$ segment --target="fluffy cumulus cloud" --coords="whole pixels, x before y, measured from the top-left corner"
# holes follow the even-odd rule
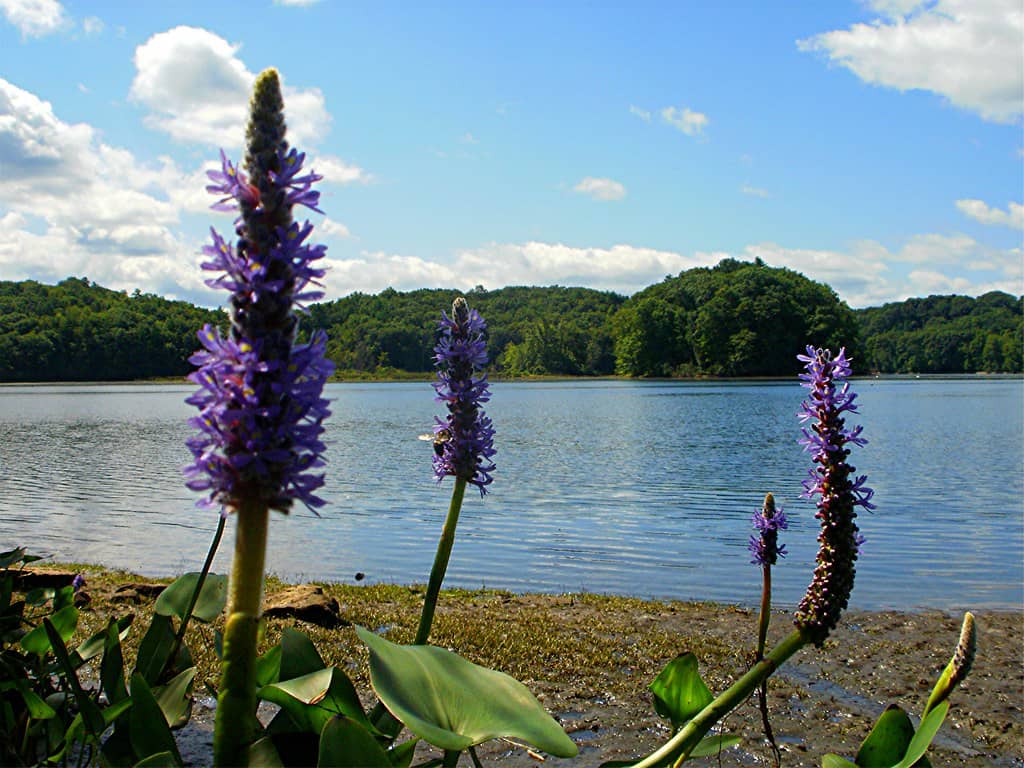
[[[167,158],[154,165],[141,164],[130,152],[102,143],[90,125],[63,122],[48,102],[0,78],[0,163],[5,171],[0,177],[0,279],[60,280],[70,275],[85,276],[113,288],[158,290],[172,296],[198,298],[206,294],[197,265],[199,243],[189,241],[178,232],[179,212],[186,207],[169,193],[170,185],[199,174],[183,174]]]
[[[710,121],[705,114],[694,111],[686,107],[679,108],[675,107],[667,107],[660,110],[663,121],[689,136],[700,136]]]
[[[54,33],[69,25],[70,20],[61,4],[58,0],[0,0],[0,9],[7,21],[19,29],[24,37],[40,37]]]
[[[652,119],[652,113],[648,110],[638,107],[634,105],[630,105],[629,110],[630,113],[639,118],[645,122],[650,123]]]
[[[328,155],[322,155],[307,160],[307,166],[323,177],[323,183],[328,184],[346,185],[351,184],[366,184],[372,181],[372,176],[359,166],[345,162],[339,158]]]
[[[248,101],[255,76],[237,55],[240,47],[203,28],[181,26],[154,35],[137,48],[134,59],[136,74],[130,90],[130,98],[150,110],[145,120],[148,126],[167,133],[178,141],[239,149],[243,143]],[[284,84],[283,91],[288,110],[289,137],[296,146],[302,147],[315,143],[328,131],[331,120],[321,91],[317,88],[297,89]]]
[[[622,183],[608,178],[588,177],[584,178],[572,188],[575,192],[586,195],[596,200],[605,201],[614,201],[623,199],[626,195],[626,189]]]
[[[957,208],[965,215],[983,224],[990,225],[1001,225],[1024,230],[1024,205],[1010,201],[1006,211],[993,207],[989,207],[984,201],[976,199],[963,199],[955,201]]]
[[[801,50],[821,52],[831,61],[847,68],[867,83],[904,90],[920,89],[940,94],[958,107],[973,111],[992,122],[1012,122],[1020,119],[1024,108],[1024,8],[1019,0],[938,0],[934,2],[911,2],[907,0],[877,0],[872,5],[880,17],[870,23],[857,23],[846,29],[828,31],[797,42]]]

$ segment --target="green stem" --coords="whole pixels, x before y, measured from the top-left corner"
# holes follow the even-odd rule
[[[226,516],[220,514],[216,531],[212,540],[203,566],[198,578],[186,612],[182,619],[180,626],[176,635],[174,649],[168,658],[168,663],[172,663],[177,657],[180,648],[184,640],[186,632],[201,592],[211,568],[213,560],[219,548],[226,522]]]
[[[430,576],[419,625],[414,644],[419,645],[427,644],[442,583],[444,579],[454,543],[456,529],[467,483],[464,478],[456,478],[449,509],[442,531]]]
[[[760,607],[759,625],[757,651],[757,660],[760,661],[763,657],[766,644],[768,630],[770,622],[771,598],[772,581],[771,580],[771,565],[763,565],[763,588]]]
[[[673,766],[679,766],[715,723],[746,700],[757,687],[798,650],[811,642],[811,638],[797,628],[728,689],[710,703],[659,749],[636,764],[632,768],[653,768],[674,755],[679,755]]]
[[[442,764],[443,768],[454,768],[458,763],[461,753],[459,750],[445,750],[444,757]]]
[[[261,608],[269,512],[265,505],[247,503],[238,507],[234,558],[229,590],[228,615],[225,627],[222,672],[214,734],[214,765],[223,768],[248,765],[248,750],[258,726],[256,718],[257,699],[254,674],[259,619]]]

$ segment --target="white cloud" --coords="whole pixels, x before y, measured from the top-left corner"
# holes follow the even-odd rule
[[[638,117],[645,122],[651,123],[652,113],[649,111],[633,105],[630,105],[629,109],[630,113]]]
[[[249,97],[255,76],[236,55],[240,47],[207,30],[194,27],[181,26],[154,35],[136,49],[134,60],[136,71],[129,97],[151,110],[146,119],[147,126],[167,133],[177,140],[238,149],[243,143]],[[283,85],[290,141],[297,146],[318,141],[328,130],[331,118],[326,109],[322,92],[318,88],[296,89]]]
[[[983,224],[990,225],[1002,225],[1024,230],[1024,205],[1010,201],[1008,205],[1008,210],[1004,211],[1000,209],[988,206],[984,201],[976,199],[963,199],[955,201],[957,208],[967,216]]]
[[[470,132],[467,132],[460,137],[459,138],[459,142],[463,144],[479,144],[479,140]]]
[[[626,188],[620,182],[607,178],[599,178],[587,176],[573,187],[574,191],[587,195],[596,200],[607,201],[622,200],[626,195]]]
[[[706,115],[686,108],[666,107],[661,110],[662,119],[666,122],[689,136],[698,136],[702,134],[709,121]]]
[[[828,31],[797,42],[800,50],[822,52],[831,61],[847,67],[863,81],[900,90],[920,89],[940,94],[956,106],[976,112],[987,121],[1014,122],[1024,111],[1024,7],[1018,0],[943,0],[911,3],[904,0],[883,0],[872,5],[886,17],[867,24],[857,23],[848,29]]]
[[[752,186],[744,183],[741,187],[741,192],[746,195],[767,199],[771,196],[767,190],[762,188]]]
[[[323,155],[315,158],[311,161],[307,160],[305,166],[313,170],[324,177],[322,183],[329,184],[347,185],[355,183],[366,184],[372,181],[372,176],[360,167],[346,162],[336,157],[328,155]]]
[[[56,0],[0,0],[0,10],[11,24],[18,28],[24,37],[40,37],[57,32],[68,24],[69,20],[61,3]]]
[[[349,228],[345,225],[332,219],[325,217],[316,227],[316,234],[339,239],[348,239],[352,237]]]
[[[88,36],[95,36],[101,34],[105,27],[104,22],[99,17],[93,16],[89,16],[82,20],[82,26],[84,33]]]

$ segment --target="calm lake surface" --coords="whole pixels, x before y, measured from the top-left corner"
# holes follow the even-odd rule
[[[495,383],[489,409],[497,431],[497,473],[486,499],[468,491],[446,585],[549,592],[582,591],[756,604],[760,589],[760,570],[749,564],[750,517],[771,490],[792,522],[782,538],[790,554],[773,572],[778,604],[795,604],[808,584],[817,545],[813,503],[799,498],[810,457],[798,445],[797,409],[805,391],[794,382],[575,382]],[[1024,607],[1024,381],[1017,379],[857,380],[862,423],[870,443],[851,458],[876,491],[877,512],[859,517],[865,537],[852,604],[865,609]],[[0,549],[21,545],[58,559],[98,563],[150,575],[172,575],[200,567],[216,524],[215,515],[194,509],[195,495],[184,487],[179,468],[186,464],[190,385],[0,386]],[[417,439],[440,412],[428,383],[330,384],[334,412],[328,423],[328,504],[319,519],[303,508],[272,520],[267,568],[285,578],[350,582],[362,571],[370,582],[425,583],[451,492],[451,479],[438,486],[431,475],[431,444]],[[214,568],[228,572],[232,542],[227,535]]]

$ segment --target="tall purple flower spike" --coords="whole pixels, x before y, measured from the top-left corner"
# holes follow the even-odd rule
[[[861,436],[862,427],[846,428],[844,413],[857,413],[856,397],[845,380],[852,372],[843,348],[834,357],[830,351],[807,346],[807,355],[799,355],[798,359],[805,363],[806,372],[799,377],[811,393],[802,404],[799,418],[806,424],[801,442],[814,457],[808,480],[803,481],[805,498],[818,497],[816,518],[820,520],[819,549],[813,580],[795,614],[795,624],[808,634],[816,645],[821,646],[845,609],[854,583],[856,558],[863,539],[857,530],[855,508],[859,506],[869,510],[876,508],[870,501],[874,492],[865,485],[866,475],[856,476],[854,467],[847,463],[851,445],[862,446],[868,442]]]
[[[194,461],[185,468],[188,488],[207,494],[196,505],[232,511],[244,500],[287,513],[296,499],[314,510],[325,503],[315,492],[324,484],[323,474],[315,471],[324,465],[323,420],[331,413],[321,391],[334,366],[325,358],[326,334],[315,331],[307,344],[294,343],[298,322],[294,311],[323,296],[319,282],[325,271],[315,264],[325,255],[325,246],[307,244],[313,226],[307,221],[301,226],[292,221],[292,207],[299,204],[318,211],[319,194],[310,187],[322,177],[312,173],[300,175],[305,156],[288,147],[278,105],[271,104],[264,114],[277,130],[249,137],[248,175],[221,154],[221,170],[208,172],[208,191],[220,197],[213,209],[241,211],[235,222],[238,241],[234,246],[212,231],[212,245],[204,247],[202,268],[217,274],[206,285],[230,292],[231,327],[226,336],[209,324],[198,333],[202,349],[189,359],[198,369],[188,377],[201,388],[186,401],[201,410],[189,423],[199,431],[187,441]]]
[[[482,497],[491,481],[495,466],[491,460],[496,452],[493,446],[494,432],[491,421],[479,406],[490,399],[486,374],[479,375],[489,359],[483,334],[487,325],[476,310],[471,310],[463,297],[454,300],[451,317],[443,313],[439,327],[440,337],[434,351],[438,382],[433,385],[437,393],[436,401],[447,404],[448,415],[445,420],[435,419],[435,455],[433,461],[434,473],[439,481],[450,474],[478,487]]]

